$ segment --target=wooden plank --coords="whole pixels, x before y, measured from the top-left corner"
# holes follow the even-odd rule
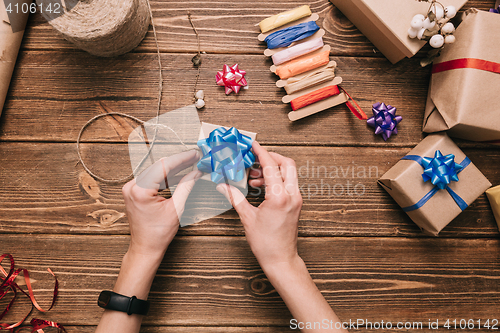
[[[157,29],[161,52],[197,52],[197,40],[187,18],[188,10],[192,15],[193,21],[200,35],[201,50],[211,53],[248,54],[262,54],[265,48],[265,43],[258,42],[257,37],[260,31],[256,24],[267,17],[304,4],[309,4],[313,12],[321,15],[318,24],[326,30],[325,43],[330,44],[334,55],[365,56],[374,56],[383,57],[366,38],[354,26],[344,15],[327,0],[314,1],[310,0],[272,1],[246,1],[236,3],[230,0],[201,2],[167,1],[151,1]],[[38,13],[32,16],[24,39],[24,49],[35,50],[74,49],[73,45],[61,38]],[[146,38],[134,52],[155,52],[156,48],[151,29]],[[494,6],[494,0],[470,0],[464,8],[475,8],[486,10]],[[422,52],[419,56],[426,54]]]
[[[230,333],[236,332],[251,333],[288,333],[292,331],[289,326],[246,327],[224,327],[186,326],[149,326],[143,325],[141,328],[141,332],[145,333],[154,332],[167,333],[174,332],[185,333],[183,332],[212,333],[218,333],[222,331]],[[96,326],[67,326],[66,328],[68,332],[91,333],[95,332]],[[432,329],[432,332],[459,332],[458,330],[454,331],[440,326],[440,329]],[[381,332],[381,330],[379,329],[362,328],[363,332]],[[467,332],[487,332],[487,329],[471,329],[467,328]],[[398,329],[397,332],[414,332],[417,330],[409,329]],[[459,326],[459,321],[457,321],[457,329]],[[478,325],[477,320],[475,325]],[[451,327],[453,328],[453,322]]]
[[[221,331],[229,333],[279,333],[290,332],[290,328],[286,327],[273,326],[261,327],[233,327],[223,326],[225,327],[217,326],[213,327],[199,326],[152,326],[142,325],[140,332],[147,333],[190,333],[194,332],[199,333],[220,333]],[[68,332],[91,333],[95,332],[97,326],[65,326]]]
[[[346,238],[319,238],[299,239],[299,251],[319,288],[342,320],[356,319],[360,318],[373,321],[424,321],[448,318],[498,319],[498,302],[500,298],[500,241],[496,239],[470,240],[464,239]],[[178,237],[173,242],[159,270],[150,295],[152,303],[151,314],[145,318],[145,325],[208,326],[247,326],[288,325],[291,315],[260,269],[243,237]],[[112,287],[119,269],[121,258],[128,246],[128,236],[45,236],[3,235],[0,241],[2,251],[11,252],[15,257],[18,266],[29,269],[35,281],[33,285],[43,307],[49,302],[53,281],[45,270],[49,266],[60,279],[60,293],[55,308],[47,314],[32,314],[68,325],[96,325],[103,311],[95,305],[99,291]],[[20,308],[14,308],[9,317],[20,316]]]
[[[15,143],[1,142],[0,150],[0,232],[9,233],[129,234],[120,185],[99,184],[84,172],[78,162],[75,144],[37,143]],[[403,156],[409,152],[410,148],[382,148],[282,147],[271,146],[267,149],[292,158],[297,162],[304,201],[300,225],[300,235],[305,236],[386,236],[425,237],[416,226],[385,191],[376,183],[377,179]],[[441,232],[441,237],[497,237],[498,231],[487,198],[483,195]],[[82,148],[82,153],[90,168],[102,176],[116,178],[124,176],[131,172],[127,144],[84,144]],[[180,233],[184,235],[243,235],[243,231],[236,213],[232,210],[219,216],[182,229]],[[500,175],[496,167],[500,164],[500,156],[497,150],[466,149],[465,152],[493,184],[500,184]],[[259,204],[263,199],[263,194],[253,190],[248,197],[253,204]]]
[[[280,102],[286,91],[275,87],[275,81],[279,78],[268,71],[270,60],[265,56],[242,55],[205,55],[203,62],[198,88],[205,91],[206,107],[198,112],[201,121],[234,127],[258,133],[258,140],[264,144],[309,145],[413,146],[423,139],[421,130],[429,77],[429,68],[421,69],[417,59],[406,60],[392,67],[385,59],[338,57],[333,58],[338,64],[337,74],[343,78],[343,86],[367,113],[371,115],[371,105],[378,101],[396,106],[404,119],[398,126],[400,132],[386,143],[380,136],[375,136],[372,129],[353,115],[344,104],[295,122],[290,122],[287,116],[291,106]],[[11,90],[1,118],[0,139],[6,141],[75,141],[81,128],[89,119],[104,112],[102,105],[112,111],[126,113],[148,121],[156,115],[156,102],[158,87],[158,75],[156,54],[129,54],[122,57],[110,59],[96,58],[81,52],[29,52],[21,54],[11,86]],[[196,73],[190,61],[191,55],[178,55],[168,54],[162,56],[165,80],[162,113],[191,104]],[[223,87],[215,85],[215,74],[225,64],[239,63],[240,67],[248,72],[249,89],[226,97]],[[83,140],[104,141],[127,141],[103,121],[104,126],[95,124]]]

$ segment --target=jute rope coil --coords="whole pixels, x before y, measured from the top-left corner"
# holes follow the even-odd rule
[[[110,57],[126,53],[138,46],[147,33],[150,22],[150,16],[147,0],[80,0],[72,10],[64,10],[64,14],[58,17],[55,13],[44,12],[43,14],[50,24],[67,40],[73,43],[79,48],[97,56]]]

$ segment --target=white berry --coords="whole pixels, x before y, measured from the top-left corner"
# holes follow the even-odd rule
[[[441,6],[437,5],[434,5],[431,10],[435,15],[437,20],[439,20],[443,18],[444,16],[444,10]]]
[[[203,99],[198,99],[195,104],[196,108],[199,109],[203,108],[205,105],[205,103]]]
[[[431,30],[435,27],[436,23],[437,22],[433,21],[431,22],[429,18],[426,18],[423,22],[423,28],[428,29],[426,30]]]
[[[424,38],[423,37],[423,35],[426,29],[424,28],[423,28],[419,30],[417,34],[417,38],[420,39]]]
[[[416,38],[417,36],[418,30],[411,28],[408,29],[408,34],[409,38]]]
[[[196,92],[195,97],[197,99],[202,99],[203,101],[204,97],[204,91],[202,90],[200,90]]]
[[[437,34],[433,36],[432,36],[429,42],[430,46],[434,48],[439,48],[443,46],[444,42],[444,38],[442,35],[438,34]]]
[[[444,43],[449,44],[451,44],[455,42],[455,36],[451,35],[447,35],[444,40]]]
[[[445,34],[450,34],[454,32],[455,30],[455,29],[454,25],[450,22],[448,22],[441,28],[441,32]]]
[[[454,17],[455,17],[456,13],[457,12],[455,7],[451,5],[446,7],[445,8],[446,18],[450,19]]]
[[[420,14],[416,14],[412,19],[413,20],[423,20],[425,19],[424,15]]]
[[[411,28],[415,29],[417,30],[422,28],[423,26],[424,19],[419,17],[414,17],[411,22],[410,24]],[[422,16],[423,18],[423,15],[419,15]]]

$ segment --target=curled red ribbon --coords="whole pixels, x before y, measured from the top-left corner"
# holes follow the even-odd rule
[[[358,119],[363,120],[367,120],[368,118],[364,111],[361,108],[356,102],[347,92],[344,88],[340,87],[340,88],[348,97],[355,105],[355,106],[352,105],[349,100],[346,103],[346,104],[349,109]]]
[[[463,58],[442,62],[443,63],[434,64],[432,68],[432,74],[450,70],[457,69],[471,68],[476,69],[487,71],[500,74],[500,63],[496,63],[494,62],[481,59],[471,58]]]
[[[13,329],[21,325],[34,309],[35,308],[42,312],[46,312],[53,308],[58,292],[58,281],[53,272],[48,268],[48,272],[55,278],[55,282],[52,301],[50,306],[46,311],[41,307],[36,300],[32,288],[28,270],[20,268],[16,270],[13,256],[9,254],[4,254],[0,256],[0,264],[1,264],[6,257],[10,260],[10,268],[8,274],[1,265],[0,266],[0,271],[4,276],[0,285],[0,301],[8,294],[9,290],[13,292],[14,296],[0,315],[0,320],[7,314],[17,297],[17,292],[19,291],[28,297],[31,301],[32,307],[23,319],[14,324],[0,323],[0,330],[9,330],[13,333]],[[54,322],[37,319],[34,319],[30,322],[33,328],[32,332],[38,331],[50,326],[59,328],[64,332],[66,332],[63,326]],[[22,272],[28,291],[27,292],[14,282],[16,278]],[[18,332],[23,328],[19,328],[16,332]]]

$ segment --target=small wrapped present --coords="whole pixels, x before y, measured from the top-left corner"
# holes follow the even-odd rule
[[[408,38],[408,31],[412,18],[417,14],[427,14],[430,6],[429,2],[423,2],[414,0],[330,0],[377,48],[377,49],[386,56],[391,63],[395,63],[406,57],[412,57],[425,45],[426,41],[415,39]],[[448,0],[442,3],[446,6],[451,5],[455,6],[458,11],[468,0]]]
[[[1,1],[0,4],[0,116],[1,114],[8,90],[11,78],[13,72],[23,36],[26,23],[28,18],[29,12],[23,14],[20,9],[18,13],[15,8],[25,8],[21,6],[26,3],[29,7],[30,2],[24,0],[14,0],[12,1]],[[9,13],[5,5],[9,4],[10,6]]]
[[[500,231],[500,186],[496,186],[487,190],[486,193],[487,196],[494,214],[494,216],[498,225]]]
[[[401,159],[397,164],[384,174],[378,182],[394,199],[420,228],[434,235],[438,234],[442,229],[465,209],[491,185],[484,176],[446,134],[434,134],[428,136],[417,145],[409,154]]]
[[[202,122],[198,145],[204,155],[198,163],[196,168],[205,173],[201,178],[216,183],[225,183],[242,188],[246,188],[247,184],[249,168],[255,163],[255,157],[251,150],[252,144],[256,137],[256,133],[244,131],[240,131],[233,127],[229,128]]]
[[[481,11],[477,11],[467,15],[454,34],[457,42],[445,46],[440,56],[435,59],[433,67],[424,119],[423,131],[429,133],[447,130],[450,136],[476,141],[495,141],[500,140],[500,104],[498,100],[498,92],[500,85],[500,44],[497,37],[500,32],[500,18],[498,14]]]

